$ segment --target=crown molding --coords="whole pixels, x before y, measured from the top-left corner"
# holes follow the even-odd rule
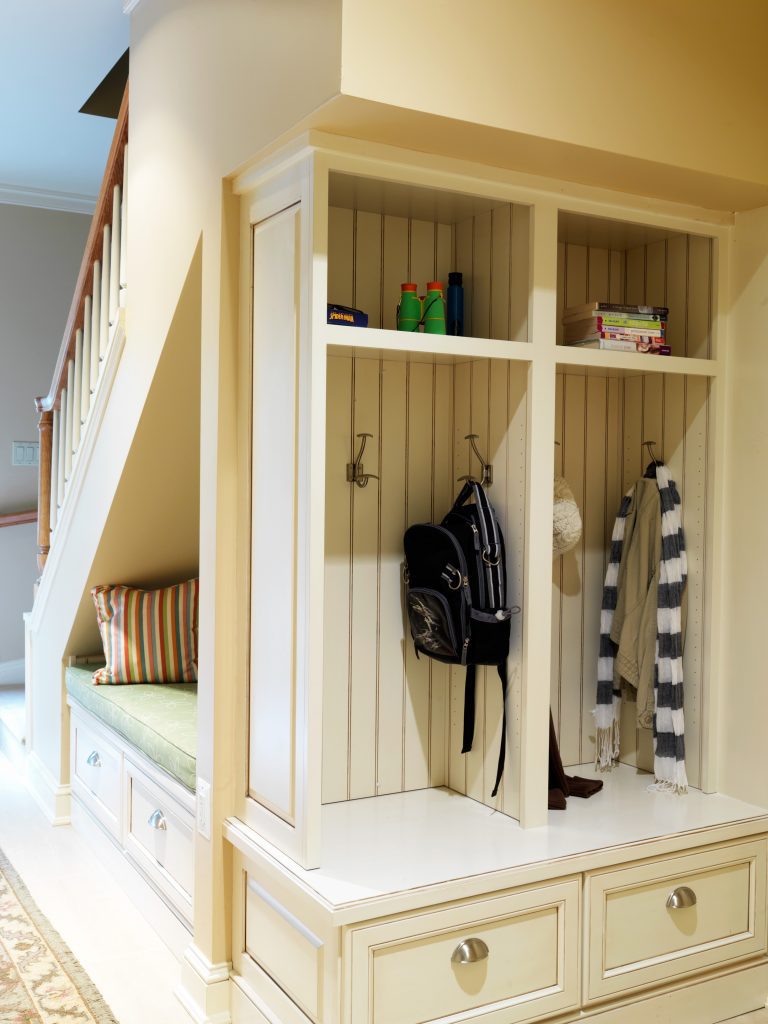
[[[92,215],[96,205],[96,197],[82,194],[51,190],[44,190],[17,185],[7,184],[0,182],[0,204],[7,204]]]

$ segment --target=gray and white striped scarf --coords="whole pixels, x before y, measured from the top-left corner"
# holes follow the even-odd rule
[[[655,788],[680,793],[687,792],[685,757],[683,703],[682,627],[681,609],[683,592],[687,578],[687,561],[681,522],[679,494],[664,465],[656,463],[656,481],[660,498],[662,533],[658,581],[657,624],[654,683],[654,718],[653,723]],[[625,525],[632,503],[633,488],[623,498],[613,529],[609,562],[604,585],[601,614],[596,707],[594,711],[597,731],[596,766],[603,770],[609,769],[619,759],[621,694],[619,680],[614,681],[614,660],[617,647],[611,639],[611,628],[617,603],[619,567],[622,559]]]

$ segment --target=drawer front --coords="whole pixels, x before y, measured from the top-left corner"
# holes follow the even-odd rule
[[[186,917],[191,917],[191,896],[193,884],[193,821],[191,815],[158,786],[129,765],[127,774],[129,790],[128,795],[128,820],[126,826],[126,849]]]
[[[587,970],[587,992],[592,1000],[736,959],[763,953],[766,949],[766,839],[762,839],[592,875],[587,881],[587,895],[589,947]]]
[[[500,896],[434,912],[357,929],[351,933],[351,961],[347,983],[351,1013],[347,1018],[348,1024],[415,1024],[450,1017],[452,1022],[481,1018],[484,1024],[505,1024],[561,1011],[578,1005],[578,943],[580,884],[577,878],[553,885]]]
[[[121,833],[122,753],[73,714],[71,721],[72,725],[72,775],[75,791],[92,812],[118,839]]]

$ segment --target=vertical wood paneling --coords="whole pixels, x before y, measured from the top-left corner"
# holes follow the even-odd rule
[[[566,244],[565,249],[565,292],[564,299],[566,307],[581,304],[587,301],[587,247],[580,245]]]
[[[560,749],[564,763],[577,763],[579,759],[583,673],[583,657],[579,656],[583,646],[583,608],[584,596],[582,586],[584,554],[584,537],[578,546],[562,557],[561,589],[560,593],[561,609],[560,725],[559,734]],[[567,375],[564,379],[563,410],[564,423],[562,449],[563,475],[568,482],[580,509],[584,508],[585,439],[586,417],[586,376]]]
[[[610,255],[609,250],[592,247],[587,250],[587,259],[588,273],[586,301],[606,301],[609,293],[609,261]]]
[[[429,521],[432,513],[432,401],[432,365],[423,363],[410,363],[408,367],[408,457],[406,503],[407,524]],[[404,696],[404,789],[421,788],[429,784],[429,739],[431,672],[432,661],[427,658],[417,658],[412,643],[406,643],[406,684]]]
[[[706,359],[711,356],[712,295],[713,289],[712,277],[713,273],[712,262],[713,244],[711,239],[698,236],[689,236],[688,263],[687,316],[688,356]]]
[[[491,254],[492,246],[492,214],[488,212],[475,217],[473,225],[473,297],[474,301],[473,318],[473,335],[477,337],[491,337],[490,313],[492,294]]]
[[[528,420],[527,397],[528,372],[526,367],[512,363],[506,368],[507,382],[507,439],[506,502],[494,498],[504,529],[507,558],[508,589],[510,606],[520,608],[520,613],[512,615],[510,646],[507,668],[508,684],[507,709],[507,750],[502,795],[502,810],[516,818],[519,814],[522,702],[522,640],[525,611],[522,600],[525,566],[527,424]]]
[[[453,368],[446,365],[433,365],[432,500],[431,521],[437,520],[445,514],[450,507],[456,492],[454,465],[453,422]],[[450,674],[449,667],[438,662],[431,662],[430,715],[431,726],[430,737],[430,785],[439,786],[447,783],[448,735],[448,712],[450,688]]]
[[[330,207],[328,217],[328,302],[351,306],[353,302],[354,284],[354,213],[350,210]]]
[[[688,354],[687,347],[687,277],[688,245],[686,236],[677,236],[667,241],[667,273],[666,277],[667,293],[667,305],[670,310],[667,328],[667,337],[672,356],[684,356]]]
[[[599,650],[600,612],[605,571],[604,561],[607,506],[606,500],[608,476],[606,439],[609,434],[618,435],[618,419],[615,412],[612,420],[609,414],[608,378],[587,377],[584,473],[584,493],[581,505],[583,529],[583,566],[582,577],[583,605],[581,705],[581,720],[577,763],[592,762],[595,756],[593,709],[595,705],[596,687],[596,670]]]
[[[461,754],[464,698],[465,668],[452,666],[450,670],[449,709],[450,728],[449,735],[449,786],[462,794],[467,791],[467,757]],[[471,387],[472,367],[468,362],[455,366],[453,395],[454,409],[454,428],[453,432],[455,477],[471,472],[471,454],[468,443],[463,438],[469,432],[471,420]]]
[[[551,684],[550,701],[556,733],[560,736],[561,709],[560,705],[562,692],[561,679],[561,653],[562,643],[561,620],[561,597],[563,586],[563,562],[560,558],[553,561],[552,569],[553,591],[552,598],[551,651]],[[557,374],[556,381],[555,421],[555,437],[556,443],[554,456],[555,474],[561,477],[563,472],[564,408],[564,374]]]
[[[403,787],[403,763],[405,663],[404,637],[408,636],[404,615],[403,592],[403,536],[406,525],[404,494],[406,483],[407,458],[406,435],[406,364],[402,361],[385,361],[382,365],[380,414],[377,439],[380,447],[380,481],[379,485],[380,519],[379,628],[377,640],[378,676],[376,746],[376,793],[382,794],[400,791]]]
[[[352,491],[352,577],[351,586],[353,601],[350,666],[349,719],[349,798],[368,796],[375,792],[375,764],[378,667],[375,655],[378,626],[379,517],[378,510],[380,487],[376,481],[370,481],[366,488],[350,487]],[[379,475],[377,443],[379,430],[379,360],[359,359],[355,364],[354,418],[353,433],[367,432],[373,434],[366,450],[364,468]]]
[[[512,214],[509,273],[511,278],[510,291],[510,340],[528,341],[528,316],[530,293],[529,253],[530,231],[530,209],[523,206],[513,205]]]
[[[625,302],[632,304],[643,304],[645,300],[645,246],[628,249],[626,255],[626,269]]]
[[[352,428],[353,360],[348,357],[330,357],[327,370],[326,507],[325,528],[325,605],[333,612],[324,617],[324,660],[323,723],[325,738],[333,737],[333,742],[323,742],[323,801],[330,802],[346,799],[348,794],[349,707],[351,632],[351,553],[352,489],[345,479],[345,466],[352,458],[353,433]]]
[[[355,223],[354,264],[354,286],[353,305],[367,312],[370,326],[380,327],[382,314],[382,282],[381,278],[382,256],[382,219],[380,215],[363,212],[357,212]]]
[[[454,237],[455,259],[453,269],[463,273],[464,303],[464,335],[478,337],[474,324],[474,269],[473,264],[474,242],[473,220],[470,218],[456,223],[454,230]]]
[[[426,294],[428,281],[434,280],[435,270],[435,253],[436,227],[434,223],[418,220],[410,220],[410,280],[418,284],[418,289],[420,296]]]
[[[513,269],[511,258],[512,207],[492,211],[491,220],[491,236],[490,259],[492,285],[489,304],[490,312],[489,337],[500,339],[512,339],[512,305]]]
[[[383,221],[383,236],[381,278],[382,327],[386,329],[396,329],[397,323],[396,311],[401,291],[401,284],[410,280],[409,240],[408,221],[403,218],[384,216]]]
[[[556,327],[556,344],[563,344],[563,330],[562,319],[565,306],[566,272],[565,243],[559,243],[557,249],[557,280],[556,313],[557,320]]]

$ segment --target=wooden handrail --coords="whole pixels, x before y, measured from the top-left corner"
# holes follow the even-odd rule
[[[66,384],[68,361],[74,357],[77,330],[83,327],[85,299],[92,292],[93,270],[94,260],[100,259],[103,227],[111,218],[114,186],[123,181],[125,147],[128,135],[128,85],[126,85],[106,166],[105,172],[86,244],[73,298],[56,365],[50,390],[46,396],[36,398],[35,403],[39,412],[49,412],[58,406],[60,393]]]
[[[0,514],[0,528],[29,523],[36,522],[38,516],[37,509],[13,513]]]

